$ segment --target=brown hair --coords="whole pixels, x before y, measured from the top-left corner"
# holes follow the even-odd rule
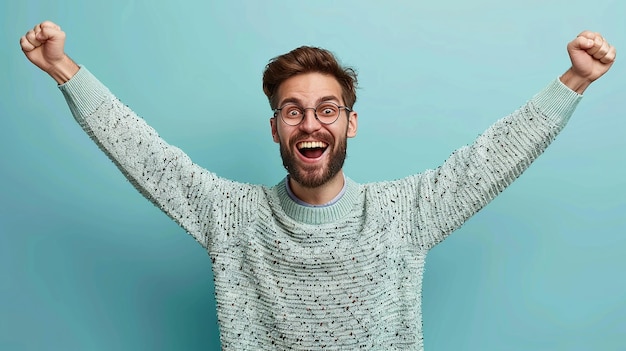
[[[314,47],[302,46],[287,53],[273,58],[266,66],[263,75],[263,90],[268,99],[272,109],[278,108],[277,93],[279,86],[286,80],[296,75],[306,73],[316,72],[330,75],[336,78],[342,88],[342,97],[346,106],[352,108],[356,100],[357,74],[353,68],[349,67],[343,67],[331,52],[325,49]]]

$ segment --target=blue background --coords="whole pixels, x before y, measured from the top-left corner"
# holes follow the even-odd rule
[[[200,245],[141,197],[77,126],[54,82],[24,59],[17,40],[33,25],[47,19],[58,22],[68,34],[67,53],[97,76],[169,141],[185,150],[194,161],[226,178],[272,185],[284,176],[277,145],[272,142],[268,120],[271,113],[261,89],[261,73],[268,59],[304,44],[326,47],[359,70],[361,87],[356,107],[360,117],[359,136],[350,141],[346,173],[359,182],[394,179],[438,166],[454,149],[470,142],[496,119],[510,113],[570,66],[564,46],[585,28],[600,31],[617,47],[626,50],[626,1],[502,1],[486,0],[392,1],[182,1],[112,0],[99,2],[75,1],[5,1],[0,6],[2,75],[0,81],[0,350],[211,350],[219,348],[210,260]],[[591,86],[569,125],[550,148],[518,181],[429,255],[424,285],[425,349],[430,350],[625,350],[626,325],[626,221],[625,112],[624,64],[619,59],[610,73]]]

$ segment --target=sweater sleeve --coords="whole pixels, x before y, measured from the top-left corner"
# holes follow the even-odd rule
[[[69,82],[59,86],[75,119],[86,132],[114,163],[141,194],[157,206],[195,238],[203,247],[208,248],[215,236],[226,231],[232,231],[246,221],[255,187],[223,179],[193,163],[188,156],[179,149],[166,143],[147,123],[121,102],[83,66]]]
[[[556,79],[519,109],[491,126],[470,145],[457,150],[438,168],[406,179],[404,185],[411,187],[416,196],[414,205],[416,209],[413,214],[414,231],[420,234],[415,238],[420,246],[429,249],[441,241],[492,200],[518,177],[547,147],[566,124],[576,107],[582,96],[567,88],[560,80]]]

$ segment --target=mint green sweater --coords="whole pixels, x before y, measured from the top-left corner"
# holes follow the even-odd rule
[[[421,306],[421,286],[427,252],[483,207],[523,172],[554,138],[566,123],[581,98],[556,79],[517,111],[495,123],[472,144],[456,151],[439,168],[394,181],[360,184],[348,179],[346,191],[336,204],[321,209],[298,205],[288,196],[284,181],[272,187],[245,184],[224,179],[196,165],[179,149],[168,144],[83,67],[70,81],[60,87],[76,120],[140,192],[192,235],[208,252],[212,260],[221,343],[224,350],[423,350]]]

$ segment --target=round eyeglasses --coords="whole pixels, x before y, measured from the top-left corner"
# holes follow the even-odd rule
[[[336,122],[342,109],[344,109],[348,112],[352,112],[352,110],[345,106],[340,106],[332,102],[323,102],[315,107],[305,108],[293,103],[288,103],[277,109],[273,110],[275,118],[279,114],[284,123],[291,126],[297,126],[305,119],[305,111],[309,109],[313,110],[315,117],[320,123],[328,125]]]

